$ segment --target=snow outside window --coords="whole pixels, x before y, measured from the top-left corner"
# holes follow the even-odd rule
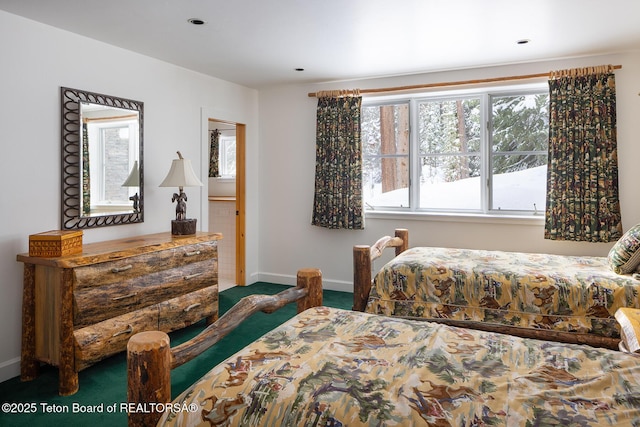
[[[444,212],[499,214],[535,214],[544,212],[545,206],[548,129],[548,93],[545,86],[530,86],[514,89],[443,93],[385,100],[381,98],[365,101],[362,110],[362,122],[364,202],[368,210],[389,211]]]

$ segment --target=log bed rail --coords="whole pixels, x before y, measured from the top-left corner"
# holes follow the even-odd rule
[[[297,312],[299,313],[309,308],[322,305],[322,276],[319,269],[308,268],[297,271],[297,286],[283,291],[275,295],[248,295],[230,309],[214,323],[210,325],[194,338],[171,349],[169,335],[160,331],[149,331],[136,334],[127,343],[128,404],[130,409],[128,417],[128,426],[149,426],[156,425],[162,414],[159,410],[163,409],[164,404],[171,402],[171,388],[170,371],[175,368],[189,361],[219,341],[238,326],[244,320],[258,311],[272,313],[290,303],[297,301]]]
[[[423,318],[419,320],[426,320],[460,327],[507,334],[521,337],[576,344],[581,344],[618,350],[620,339],[601,336],[587,333],[558,331],[543,329],[537,329],[467,320],[459,320],[444,318]],[[354,292],[353,311],[365,311],[372,285],[372,273],[373,261],[381,256],[385,248],[394,248],[396,256],[408,249],[408,229],[395,229],[395,237],[386,236],[381,238],[373,245],[354,245],[353,250]]]

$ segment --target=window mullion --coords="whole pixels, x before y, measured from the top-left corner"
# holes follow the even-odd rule
[[[484,94],[480,97],[481,101],[481,116],[480,120],[483,125],[480,132],[481,142],[481,206],[482,212],[487,213],[491,208],[492,183],[491,164],[491,133],[492,135],[491,126],[492,126],[490,108],[490,95]]]
[[[409,187],[410,191],[409,198],[409,206],[411,211],[416,211],[420,205],[420,172],[421,174],[420,161],[419,138],[418,131],[419,127],[418,120],[418,115],[417,100],[413,99],[409,101],[410,127],[410,148],[409,152],[410,158],[410,180]]]

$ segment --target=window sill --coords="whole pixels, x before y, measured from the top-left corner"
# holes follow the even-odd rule
[[[459,222],[474,223],[488,223],[501,224],[540,225],[544,225],[544,212],[537,215],[522,215],[508,214],[500,215],[484,214],[462,213],[454,213],[412,212],[386,211],[378,210],[374,211],[368,210],[365,213],[365,218],[370,219],[397,219],[417,221]]]
[[[220,202],[234,202],[236,201],[236,197],[234,196],[209,196],[208,199],[208,201]]]

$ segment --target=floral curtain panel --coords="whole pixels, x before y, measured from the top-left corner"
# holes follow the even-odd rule
[[[210,132],[210,153],[209,172],[208,177],[220,177],[219,168],[219,141],[221,133],[218,129]]]
[[[616,96],[613,66],[602,66],[553,72],[549,81],[550,95],[549,152],[547,179],[547,196],[545,226],[545,239],[598,242],[616,241],[622,233],[618,186],[617,142],[616,135]]]
[[[316,143],[316,159],[315,188],[312,225],[333,229],[364,229],[364,224],[362,188],[362,153],[360,128],[361,124],[361,109],[362,99],[358,91],[318,93]]]

